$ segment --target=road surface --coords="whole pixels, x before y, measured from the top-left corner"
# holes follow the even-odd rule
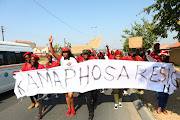
[[[138,113],[134,106],[132,100],[131,102],[130,96],[124,96],[123,99],[123,107],[118,109],[119,110],[114,110],[114,101],[113,97],[112,90],[108,90],[103,93],[103,94],[98,92],[98,105],[94,115],[94,120],[141,120],[141,118]],[[0,120],[33,120],[37,119],[35,118],[38,114],[38,108],[35,108],[28,110],[28,107],[31,103],[30,98],[26,97],[24,97],[21,102],[21,100],[17,100],[12,90],[2,94],[0,94]],[[67,108],[68,110],[65,99],[64,94],[59,94],[59,98],[57,100],[54,96],[49,100],[46,103],[47,108],[43,114],[43,120],[88,120],[88,111],[84,94],[81,94],[81,95],[77,97],[77,93],[75,93],[74,96],[75,101],[76,115],[74,116],[66,116]]]

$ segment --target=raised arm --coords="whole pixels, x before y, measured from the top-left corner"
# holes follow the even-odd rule
[[[107,55],[109,58],[110,54],[109,47],[110,46],[106,45],[107,51]]]
[[[50,50],[53,56],[58,60],[59,59],[59,55],[55,53],[52,45],[53,40],[52,35],[50,35],[49,42],[50,46]]]
[[[131,53],[130,48],[127,49],[129,49],[128,54],[129,56],[133,56]]]

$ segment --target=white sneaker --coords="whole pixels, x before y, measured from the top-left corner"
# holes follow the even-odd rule
[[[118,104],[114,104],[114,109],[118,109]]]
[[[119,107],[123,107],[123,106],[122,102],[119,102]]]

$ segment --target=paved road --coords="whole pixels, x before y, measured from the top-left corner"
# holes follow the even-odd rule
[[[123,107],[118,109],[119,110],[114,110],[114,106],[113,99],[112,90],[106,90],[104,94],[98,93],[98,104],[97,108],[95,112],[94,120],[141,120],[141,119],[130,98],[130,96],[124,96],[123,99]],[[35,118],[38,114],[38,109],[34,108],[30,110],[27,109],[30,104],[31,103],[29,98],[25,97],[22,101],[16,99],[16,97],[13,92],[14,91],[10,91],[8,92],[0,95],[0,120],[35,120]],[[88,118],[88,111],[84,96],[84,94],[78,97],[75,97],[76,115],[72,117],[73,116],[66,116],[67,108],[65,98],[63,94],[60,94],[58,99],[53,98],[46,103],[47,107],[44,113],[43,114],[43,120],[87,120]],[[74,96],[77,96],[77,93],[75,93]]]

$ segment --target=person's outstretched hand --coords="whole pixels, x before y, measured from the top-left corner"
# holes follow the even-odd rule
[[[53,41],[52,35],[50,35],[49,42],[51,45]]]

